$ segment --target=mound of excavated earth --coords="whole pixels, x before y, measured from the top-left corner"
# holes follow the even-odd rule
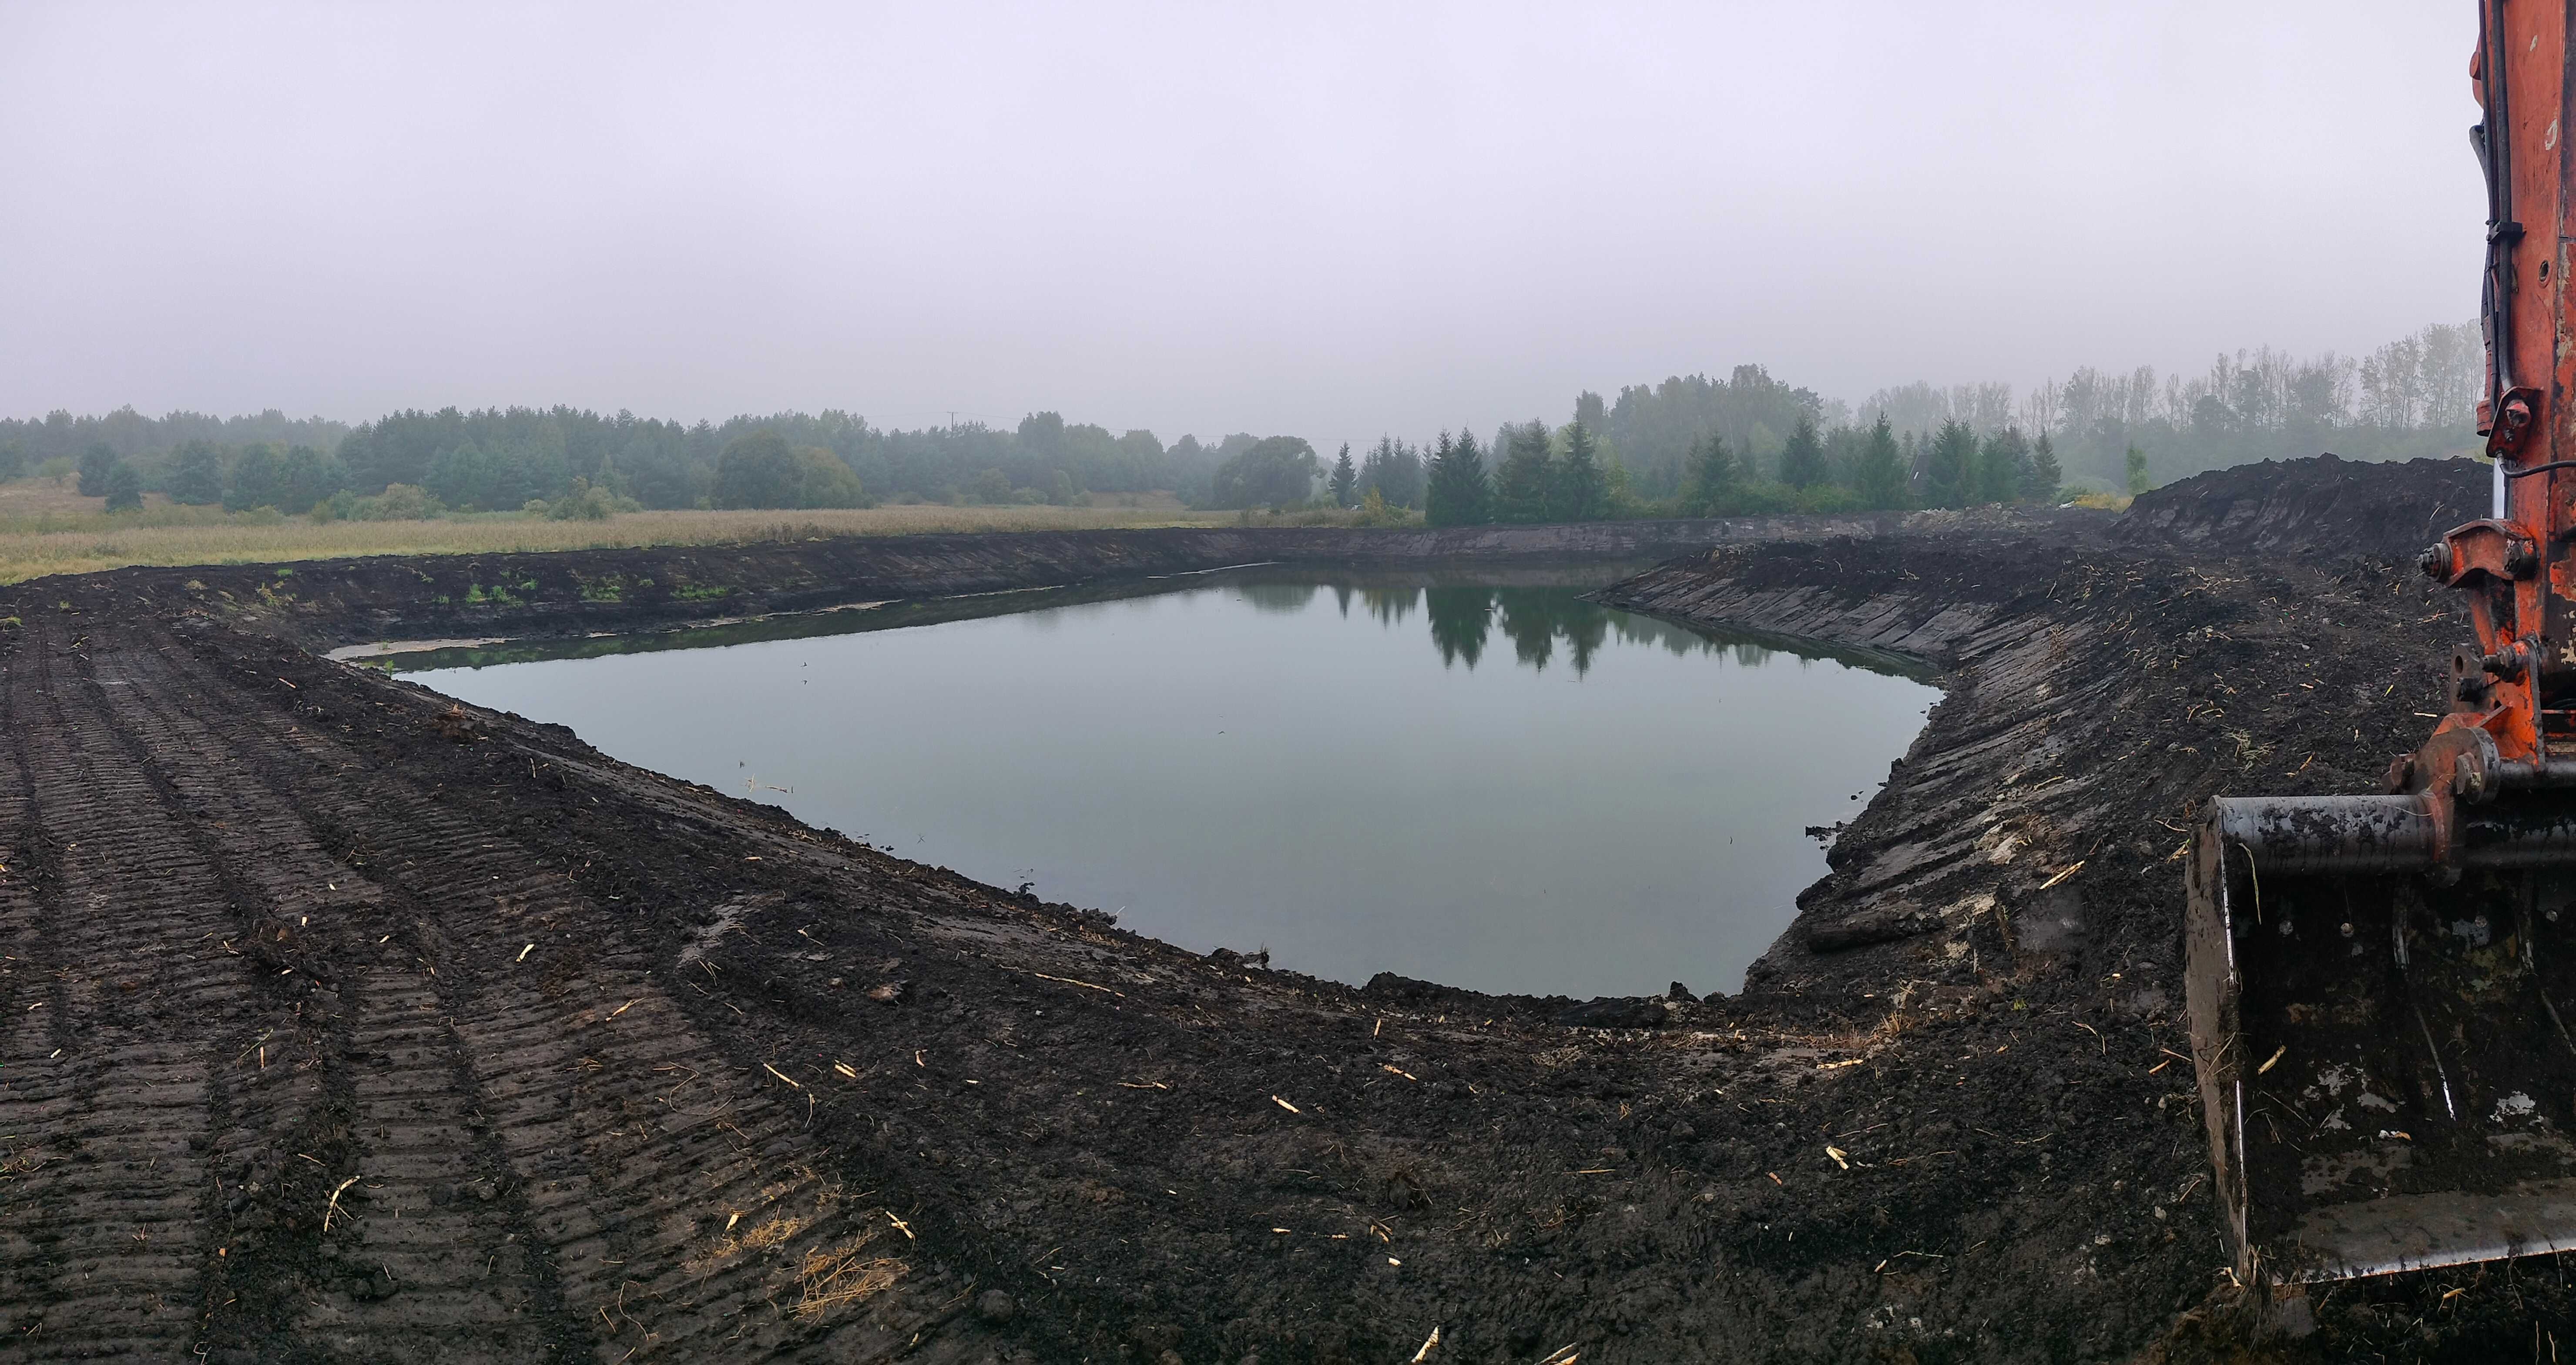
[[[2262,462],[2213,471],[2140,495],[2113,529],[2114,540],[2141,547],[2171,546],[2195,550],[2222,549],[2230,553],[2271,552],[2342,553],[2407,561],[2461,523],[2488,516],[2492,497],[2492,467],[2468,459],[2422,459],[2399,463],[2360,463],[2325,454],[2304,459]]]
[[[2224,1283],[2181,1016],[2177,937],[2184,810],[2212,790],[2361,790],[2437,707],[2431,659],[2462,627],[2409,569],[2330,547],[2273,562],[2104,539],[2095,520],[1947,516],[1476,531],[1099,533],[117,572],[0,590],[0,1275],[0,1359],[1090,1361],[2020,1361],[2231,1356],[2264,1324]],[[1139,940],[1086,909],[1032,902],[599,755],[564,730],[472,709],[318,652],[364,639],[559,633],[1280,560],[1423,563],[1680,554],[1607,595],[1643,611],[1911,654],[1938,665],[1948,695],[1740,998],[1587,1002],[1494,998],[1388,977],[1357,989]],[[2569,1306],[2553,1270],[2504,1269],[2340,1287],[2313,1302],[2314,1332],[2256,1348],[2288,1358],[2504,1358]]]

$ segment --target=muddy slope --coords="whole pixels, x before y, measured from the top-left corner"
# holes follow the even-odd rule
[[[128,573],[21,586],[0,598],[0,1010],[0,1359],[447,1360],[1386,1361],[1442,1361],[1909,1360],[2103,1360],[2237,1326],[2208,1290],[2216,1253],[2187,1070],[2158,1065],[2181,1043],[2172,933],[2179,803],[2215,784],[2304,791],[2351,783],[2421,722],[2445,612],[2384,564],[2198,568],[2003,524],[1943,529],[1748,547],[1680,559],[1621,590],[1639,606],[1920,652],[1950,669],[1950,694],[1891,787],[1837,844],[1837,869],[1742,1000],[1505,1001],[1390,979],[1359,991],[1140,941],[1079,908],[1031,903],[598,755],[562,730],[476,711],[305,649],[455,612],[403,596],[454,564],[371,560],[330,592],[265,570]],[[2446,1301],[2437,1285],[2331,1301],[2303,1349],[2527,1350],[2546,1296],[2497,1281]],[[2342,689],[2332,722],[2299,684]]]

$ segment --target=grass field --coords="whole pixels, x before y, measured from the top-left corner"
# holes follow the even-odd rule
[[[1097,507],[897,505],[852,510],[644,511],[597,521],[554,521],[508,513],[457,515],[422,521],[314,521],[259,513],[228,515],[217,508],[177,506],[153,497],[141,511],[108,516],[101,498],[85,498],[43,479],[0,485],[0,583],[125,566],[277,562],[359,555],[488,553],[813,538],[826,536],[1235,524],[1236,512],[1193,512],[1165,494],[1136,495],[1133,507],[1105,495]]]

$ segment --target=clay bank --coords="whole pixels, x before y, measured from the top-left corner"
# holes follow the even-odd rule
[[[2363,789],[2441,695],[2431,663],[2460,625],[2400,559],[2484,497],[2480,468],[2309,463],[2230,470],[2147,498],[2123,518],[1792,519],[1438,532],[1181,531],[768,543],[732,548],[125,571],[15,585],[0,604],[0,865],[1,1359],[197,1354],[216,1360],[1643,1361],[2495,1358],[2564,1323],[2572,1301],[2550,1265],[2357,1282],[2288,1309],[2249,1303],[2222,1278],[2180,1008],[2178,925],[2184,810],[2213,791]],[[1502,563],[1587,557],[1661,559],[1599,600],[1663,618],[1907,656],[1933,668],[1946,697],[1738,996],[1577,999],[1479,994],[1385,974],[1351,987],[1136,937],[1091,908],[1039,902],[808,828],[776,809],[611,761],[561,729],[469,707],[325,653],[381,640],[497,640],[733,622],[791,630],[798,613],[1268,563]]]

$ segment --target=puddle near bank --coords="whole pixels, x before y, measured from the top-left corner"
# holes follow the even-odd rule
[[[1599,607],[1578,595],[1621,574],[1599,567],[1402,576],[1253,569],[1151,584],[896,606],[685,633],[448,651],[392,660],[414,680],[474,703],[564,725],[619,759],[787,808],[801,819],[994,884],[1118,913],[1122,925],[1192,949],[1270,949],[1272,965],[1358,983],[1380,970],[1488,991],[1593,996],[1738,989],[1745,969],[1791,920],[1796,892],[1826,872],[1822,843],[1803,831],[1854,816],[1916,734],[1938,692],[1890,659],[1807,654]]]

